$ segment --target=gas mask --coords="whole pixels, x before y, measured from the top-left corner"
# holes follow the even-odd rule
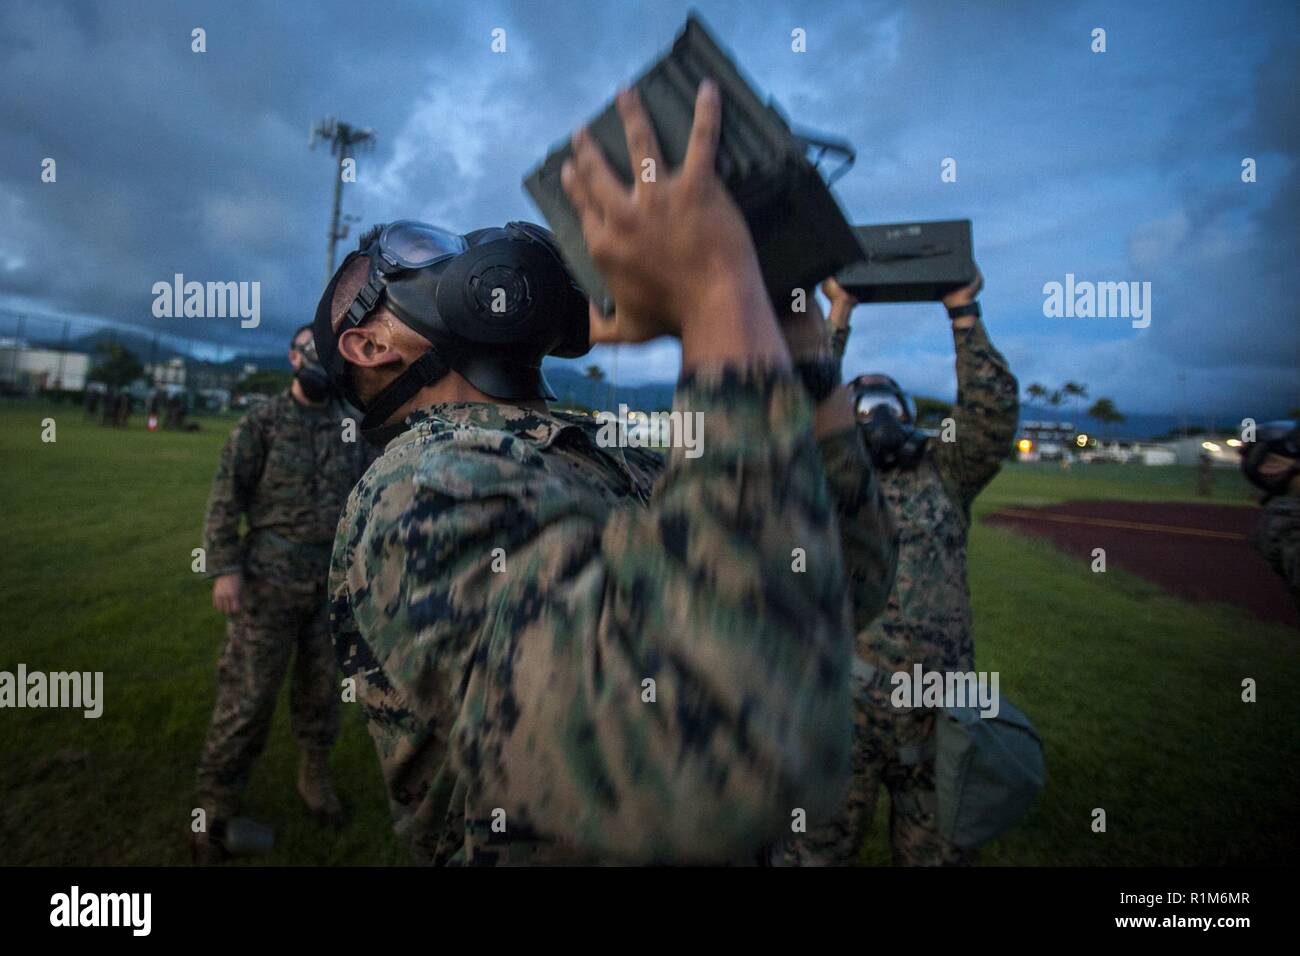
[[[485,394],[508,401],[555,398],[540,371],[545,354],[576,358],[589,350],[587,300],[569,273],[548,230],[530,223],[517,222],[460,235],[423,223],[403,220],[370,229],[332,278],[319,303],[314,323],[315,339],[330,382],[364,413],[361,429],[377,437],[388,418],[420,390],[454,370]],[[428,350],[367,403],[357,395],[337,346],[339,334],[360,325],[381,305],[430,344]],[[368,278],[348,306],[337,335],[332,326],[332,305],[336,287],[347,267],[359,258],[368,261]]]
[[[1291,481],[1300,471],[1300,426],[1295,421],[1281,420],[1258,425],[1255,442],[1242,445],[1242,471],[1251,483],[1265,492],[1269,498],[1286,494]],[[1261,465],[1270,454],[1291,460],[1291,468],[1267,475],[1261,473]]]
[[[310,402],[317,403],[324,402],[332,396],[332,390],[329,377],[320,361],[313,341],[301,346],[294,346],[301,359],[301,363],[294,372],[294,377],[298,382],[303,393]]]
[[[876,467],[883,470],[915,467],[924,455],[928,436],[915,426],[915,403],[891,377],[876,374],[859,376],[852,384],[856,413],[866,446]]]

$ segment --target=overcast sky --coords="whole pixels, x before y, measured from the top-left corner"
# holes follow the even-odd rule
[[[460,231],[539,215],[519,183],[535,162],[669,45],[693,5],[753,79],[800,125],[848,137],[858,148],[858,164],[836,187],[847,214],[856,223],[970,217],[987,286],[983,299],[987,325],[1023,383],[1079,380],[1129,412],[1178,412],[1183,372],[1189,405],[1212,414],[1275,414],[1300,405],[1299,163],[1300,17],[1296,3],[776,2],[772,0],[305,3],[4,0],[0,22],[0,308],[102,318],[250,350],[270,348],[311,317],[322,283],[333,167],[325,152],[308,150],[308,127],[328,114],[377,130],[377,148],[359,158],[357,184],[346,187],[345,211],[369,222],[420,217]],[[951,344],[939,305],[860,307],[845,371],[888,370],[914,391],[941,396],[953,391]],[[241,329],[236,319],[154,319],[152,285],[181,272],[188,280],[260,281],[263,319],[259,329]],[[1141,330],[1122,318],[1045,318],[1043,286],[1069,273],[1082,280],[1152,282],[1151,324]],[[677,348],[663,342],[593,356],[623,382],[673,379]],[[193,28],[206,30],[207,53],[191,52]],[[1257,183],[1242,183],[1242,159],[1257,162]],[[941,162],[957,160],[957,182],[941,182]],[[57,182],[41,182],[41,163],[57,161]],[[1096,27],[1106,29],[1106,53],[1090,51]],[[794,29],[806,30],[807,53],[790,49]],[[491,52],[493,29],[505,29],[506,52]]]

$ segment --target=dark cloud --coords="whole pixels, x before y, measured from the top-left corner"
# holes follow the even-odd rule
[[[859,163],[838,189],[850,216],[859,222],[966,216],[974,219],[991,326],[1025,380],[1079,378],[1133,410],[1165,410],[1177,401],[1179,374],[1197,383],[1196,401],[1225,408],[1297,405],[1296,173],[1300,170],[1295,6],[1258,4],[1252,17],[1212,3],[1112,4],[829,2],[646,2],[295,4],[141,2],[115,5],[11,0],[0,8],[0,125],[6,141],[0,159],[0,306],[91,315],[248,349],[280,349],[283,336],[311,313],[321,284],[332,166],[324,154],[307,150],[308,126],[329,113],[378,130],[377,149],[360,159],[360,182],[348,188],[346,210],[368,222],[403,216],[429,217],[461,230],[536,214],[518,183],[535,161],[668,44],[691,6],[698,6],[750,75],[802,125],[848,136],[859,147]],[[916,389],[942,393],[952,388],[951,358],[937,306],[860,309],[850,364],[892,369]],[[1122,320],[1050,320],[1042,317],[1042,285],[1068,273],[1099,280],[1150,280],[1156,297],[1152,326],[1139,332]],[[243,331],[231,320],[154,320],[150,286],[178,272],[194,279],[261,281],[263,328]],[[662,344],[595,354],[593,361],[652,377],[673,375],[676,348]],[[1091,54],[1088,35],[1095,25],[1107,29],[1108,53]],[[1243,156],[1259,160],[1259,183],[1239,182]],[[939,162],[957,158],[958,183],[940,183]],[[38,181],[43,157],[58,161],[58,183]],[[190,30],[206,29],[208,53],[190,52]],[[790,31],[806,29],[809,53],[791,52]],[[507,54],[491,53],[491,30],[507,30]]]

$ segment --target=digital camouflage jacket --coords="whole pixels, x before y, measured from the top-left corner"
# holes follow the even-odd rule
[[[788,832],[794,813],[817,817],[837,808],[847,776],[852,720],[848,674],[852,633],[880,611],[893,579],[893,533],[857,430],[814,442],[809,402],[789,373],[713,369],[688,376],[680,383],[674,408],[703,414],[702,456],[691,460],[674,450],[666,467],[648,451],[600,447],[593,419],[495,404],[447,404],[416,412],[355,489],[338,530],[330,578],[336,650],[345,674],[353,676],[378,750],[396,824],[424,862],[752,862],[762,843]]]

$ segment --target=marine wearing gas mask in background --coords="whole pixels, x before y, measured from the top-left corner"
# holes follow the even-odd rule
[[[197,772],[199,805],[206,809],[209,841],[200,836],[195,849],[202,862],[219,857],[223,826],[235,814],[254,762],[265,745],[277,695],[292,660],[290,702],[293,728],[301,753],[298,790],[312,814],[337,823],[342,806],[328,777],[328,754],[337,736],[339,691],[329,634],[326,583],[331,544],[346,497],[373,457],[363,442],[345,435],[343,420],[353,414],[333,393],[315,350],[311,326],[302,326],[293,337],[289,356],[295,378],[287,391],[251,409],[236,426],[224,448],[211,490],[204,532],[208,576],[214,578],[213,604],[228,620],[226,643],[218,667],[216,704]],[[240,538],[241,519],[247,519],[248,533]]]
[[[1294,421],[1285,420],[1259,425],[1255,441],[1242,446],[1242,470],[1249,481],[1264,492],[1262,502],[1264,509],[1255,540],[1255,546],[1287,583],[1293,598],[1300,609],[1300,426]]]
[[[910,865],[954,865],[969,862],[969,854],[937,833],[933,749],[937,713],[931,709],[905,709],[892,707],[890,676],[920,663],[926,671],[973,671],[974,665],[970,601],[967,583],[967,539],[972,501],[994,476],[1009,451],[1018,420],[1018,386],[1003,357],[988,340],[975,299],[983,279],[944,297],[956,350],[958,391],[954,409],[955,441],[945,442],[918,429],[914,402],[889,375],[864,375],[852,382],[859,421],[899,537],[897,579],[884,613],[857,636],[854,684],[856,701],[853,772],[849,795],[837,819],[785,845],[779,862],[807,865],[846,865],[856,861],[873,819],[876,799],[882,785],[890,795],[891,841],[895,863]],[[831,303],[830,332],[835,355],[842,359],[849,335],[849,316],[856,302],[832,279],[822,285]]]
[[[755,861],[763,843],[788,830],[794,811],[829,813],[844,790],[850,741],[849,652],[853,630],[880,611],[892,579],[892,533],[845,392],[816,370],[813,355],[800,367],[817,396],[806,395],[766,293],[745,221],[713,171],[721,104],[708,83],[698,99],[689,153],[677,172],[624,189],[584,132],[563,180],[618,309],[609,321],[590,313],[545,229],[521,223],[459,236],[407,221],[370,233],[329,283],[317,313],[316,334],[326,369],[366,412],[366,429],[388,447],[352,494],[338,532],[331,572],[335,642],[344,671],[355,678],[380,758],[397,828],[424,862]],[[644,341],[666,334],[681,338],[683,371],[674,405],[703,415],[702,455],[696,459],[600,446],[593,419],[550,411],[540,366],[544,354],[581,355],[591,341]],[[633,160],[660,158],[652,129],[634,94],[619,101]]]

